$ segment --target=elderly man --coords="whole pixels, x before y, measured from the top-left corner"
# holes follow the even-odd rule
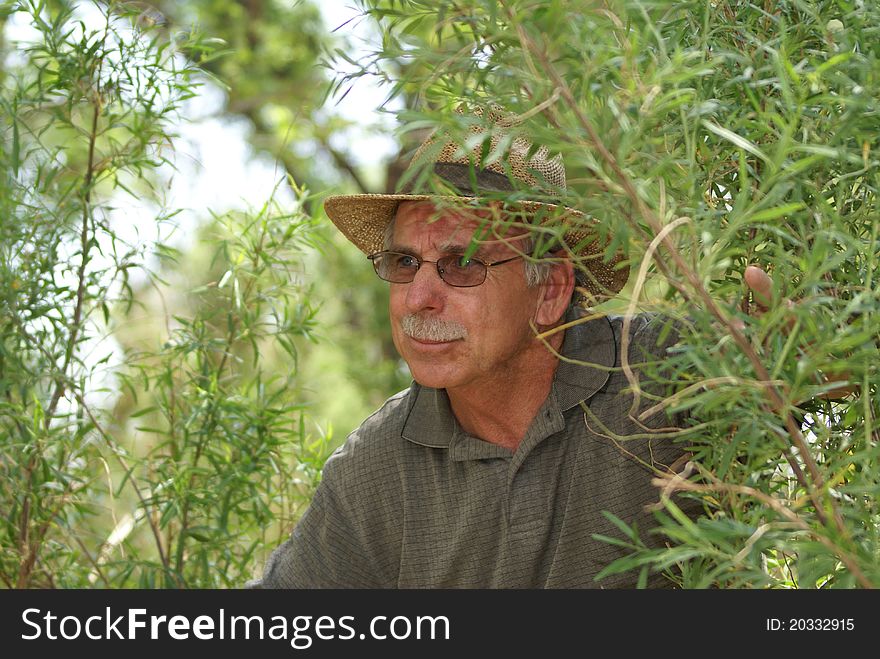
[[[569,308],[577,287],[572,256],[585,275],[580,290],[596,297],[617,293],[625,283],[627,271],[598,257],[600,246],[583,232],[565,235],[567,246],[540,263],[531,258],[538,234],[527,229],[574,211],[540,201],[520,201],[517,217],[484,197],[525,185],[543,196],[565,185],[561,161],[517,138],[500,160],[481,168],[481,144],[468,153],[435,133],[412,160],[429,175],[410,180],[441,182],[451,194],[354,195],[327,199],[326,212],[343,233],[369,256],[379,277],[390,282],[390,313],[394,343],[413,374],[412,386],[391,398],[356,430],[325,464],[322,484],[289,540],[274,552],[257,587],[615,587],[636,585],[636,574],[620,574],[596,581],[596,574],[626,551],[593,536],[621,536],[604,510],[644,531],[654,520],[645,507],[659,498],[650,481],[657,470],[671,470],[685,451],[661,432],[646,436],[645,425],[669,431],[673,423],[662,413],[638,424],[630,415],[633,400],[621,368],[622,318],[579,318]],[[630,363],[663,356],[657,341],[662,324],[638,316],[629,330]],[[495,112],[494,147],[504,132],[504,116]],[[630,434],[641,438],[617,441]]]

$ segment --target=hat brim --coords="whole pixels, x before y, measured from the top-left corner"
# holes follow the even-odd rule
[[[430,201],[441,204],[460,205],[465,201],[474,201],[475,198],[448,195],[406,194],[357,194],[330,196],[324,202],[324,209],[330,219],[343,235],[364,253],[369,255],[385,249],[384,242],[386,229],[394,217],[401,202],[410,201]],[[618,252],[609,262],[603,258],[604,251],[598,239],[598,233],[581,222],[577,229],[565,233],[565,241],[586,276],[585,288],[596,301],[616,295],[625,285],[629,274],[629,268],[622,263],[627,255]],[[585,215],[578,210],[554,204],[524,200],[516,202],[517,207],[530,213],[541,211],[544,218],[558,218],[560,213],[586,219]]]

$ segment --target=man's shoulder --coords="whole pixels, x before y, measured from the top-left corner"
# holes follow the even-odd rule
[[[408,388],[401,391],[388,398],[379,408],[365,419],[349,436],[347,442],[360,444],[383,443],[390,440],[400,440],[402,432],[419,386],[413,383]]]
[[[630,356],[637,357],[662,356],[679,338],[683,322],[668,315],[652,312],[644,312],[631,315],[610,315],[606,316],[614,334],[615,340],[619,348],[624,344],[623,337],[628,336],[627,343],[631,349],[636,348],[639,354]],[[618,350],[618,362],[620,358],[620,350]]]
[[[390,397],[373,413],[348,435],[345,442],[332,454],[325,465],[325,472],[339,472],[340,477],[350,473],[362,476],[378,470],[395,469],[399,452],[403,450],[406,443],[402,437],[402,432],[410,411],[414,397],[414,390],[417,385],[412,386]]]

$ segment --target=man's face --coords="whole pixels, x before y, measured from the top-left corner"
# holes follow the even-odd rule
[[[526,284],[523,260],[517,259],[508,263],[488,268],[485,283],[465,289],[451,286],[440,279],[435,263],[423,263],[411,283],[390,284],[390,312],[394,344],[409,366],[415,380],[425,386],[450,389],[475,384],[489,384],[519,375],[528,367],[528,352],[542,347],[536,340],[529,321],[534,319],[541,287],[529,288]],[[427,202],[403,202],[398,209],[391,248],[432,262],[447,255],[464,253],[480,224],[477,219],[445,210],[439,217],[433,205]],[[515,256],[520,253],[502,241],[481,244],[474,256],[486,262],[494,262]],[[511,246],[522,241],[512,240]]]

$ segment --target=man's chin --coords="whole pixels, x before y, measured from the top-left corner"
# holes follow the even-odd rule
[[[448,383],[442,379],[430,378],[427,379],[417,378],[414,377],[415,382],[424,388],[431,389],[444,390],[448,389]]]
[[[428,365],[424,365],[413,367],[411,364],[410,369],[412,376],[416,383],[424,387],[438,389],[445,389],[455,385],[457,381],[456,374],[447,372],[442,369],[433,368]]]
[[[422,342],[407,336],[405,347],[402,355],[409,368],[414,380],[422,386],[440,389],[454,386],[460,378],[460,366],[465,358],[460,349],[462,345],[461,340],[441,342]]]

